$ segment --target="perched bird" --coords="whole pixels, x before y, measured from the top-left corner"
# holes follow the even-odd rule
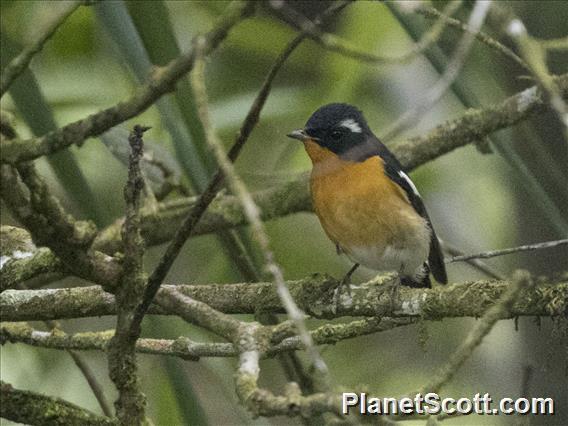
[[[412,287],[431,287],[429,271],[439,283],[447,283],[447,277],[443,257],[438,240],[422,200],[415,186],[393,154],[379,140],[370,129],[361,111],[350,105],[339,103],[332,103],[319,108],[309,119],[303,129],[293,131],[288,136],[303,142],[305,149],[313,164],[310,182],[311,192],[314,209],[327,236],[335,243],[338,253],[345,253],[355,264],[343,280],[347,282],[359,264],[374,270],[398,272],[402,284]]]

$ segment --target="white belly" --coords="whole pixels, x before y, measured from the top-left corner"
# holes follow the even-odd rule
[[[412,246],[397,245],[375,246],[354,246],[342,247],[343,250],[351,260],[373,270],[384,271],[393,271],[409,277],[414,277],[422,274],[422,266],[427,259],[429,252],[430,232],[428,228],[424,227],[423,231],[424,235],[414,239]]]

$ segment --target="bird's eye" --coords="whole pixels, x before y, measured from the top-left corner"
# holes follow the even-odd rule
[[[332,140],[336,141],[340,140],[342,136],[342,132],[338,130],[336,130],[332,132],[330,136]]]

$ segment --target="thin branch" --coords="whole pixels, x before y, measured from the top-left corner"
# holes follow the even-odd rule
[[[187,214],[182,223],[176,230],[172,240],[149,278],[143,301],[135,314],[133,326],[140,323],[178,254],[189,237],[193,234],[198,223],[210,204],[215,199],[223,181],[223,173],[218,169],[204,191]],[[275,61],[263,83],[244,120],[233,144],[227,155],[231,162],[235,161],[260,118],[260,114],[270,92],[273,80],[284,63],[304,38],[298,36],[288,44]],[[203,54],[208,53],[203,45]]]
[[[146,399],[140,388],[136,360],[136,341],[140,333],[140,327],[132,327],[132,319],[134,312],[142,297],[144,287],[146,282],[143,268],[144,243],[140,233],[140,222],[139,211],[141,203],[140,199],[144,184],[140,163],[143,153],[143,133],[149,129],[136,124],[128,139],[131,149],[128,172],[128,177],[124,190],[124,197],[126,204],[126,217],[122,230],[122,236],[125,250],[124,255],[122,280],[116,292],[117,310],[117,320],[115,333],[109,344],[108,358],[109,374],[118,391],[119,395],[115,404],[118,418],[121,424],[135,425],[144,423]]]
[[[477,269],[487,276],[494,279],[499,280],[504,280],[505,278],[499,274],[494,271],[491,267],[481,260],[477,259],[472,259],[465,262]],[[440,240],[443,250],[452,256],[461,256],[466,254],[462,251],[455,246],[445,241]]]
[[[109,417],[113,417],[113,410],[106,397],[103,389],[97,378],[97,374],[93,371],[84,358],[79,354],[72,350],[67,349],[67,354],[68,353],[79,370],[84,377],[88,384],[104,414]]]
[[[32,241],[29,233],[21,228],[10,226],[0,226],[0,243],[3,253],[0,257],[0,276],[2,291],[8,288],[15,288],[28,290],[29,286],[22,282],[46,272],[51,276],[62,276],[65,269],[62,263],[49,249],[45,248],[38,249]],[[80,355],[68,349],[69,354],[88,383],[105,415],[112,416],[113,412],[105,397],[103,390],[89,366]],[[54,321],[45,321],[46,326],[51,329],[59,328],[59,324]],[[51,272],[49,267],[53,266],[62,268],[60,273]]]
[[[542,39],[535,39],[540,45],[543,49],[550,50],[568,50],[568,36],[563,38],[549,39],[544,40]]]
[[[147,82],[136,90],[132,97],[111,107],[49,133],[39,138],[3,140],[1,144],[1,162],[16,163],[33,159],[59,151],[75,144],[80,146],[87,138],[97,136],[117,125],[139,114],[151,106],[158,99],[165,94],[173,90],[177,81],[193,68],[194,51],[190,50],[163,67],[157,67]],[[243,2],[239,1],[230,5],[213,29],[203,36],[207,41],[207,53],[213,52],[226,37],[231,29],[243,19],[251,15],[254,9],[254,1]]]
[[[407,111],[389,127],[383,134],[383,140],[389,140],[401,133],[409,124],[415,124],[422,115],[429,110],[440,100],[447,90],[458,76],[463,66],[475,39],[475,35],[479,32],[491,5],[491,0],[477,0],[472,11],[467,25],[471,32],[466,32],[461,39],[457,46],[451,59],[442,75],[427,93],[422,98],[417,101],[415,106]]]
[[[0,381],[0,417],[19,423],[30,424],[69,424],[98,426],[117,425],[117,420],[106,417],[99,416],[74,404],[58,398],[46,396],[35,392],[15,389],[10,384]]]
[[[196,324],[225,338],[230,341],[233,341],[243,323],[217,310],[205,303],[187,296],[178,290],[176,286],[168,286],[161,289],[156,298],[156,302],[168,312],[170,312],[182,318],[188,322]]]
[[[59,201],[51,192],[45,182],[36,171],[33,163],[22,163],[16,166],[0,164],[0,195],[16,220],[26,226],[33,239],[32,247],[45,245],[50,248],[60,261],[50,261],[49,266],[37,264],[37,258],[32,265],[39,267],[38,272],[50,272],[61,273],[61,263],[79,277],[95,282],[105,287],[112,288],[117,282],[122,269],[116,259],[90,248],[97,233],[96,225],[89,221],[77,221],[63,209]],[[17,135],[8,117],[1,114],[1,143],[13,140]],[[17,266],[6,272],[14,285],[32,277],[26,272],[19,270]],[[17,250],[8,250],[0,267],[12,259]]]
[[[316,22],[311,21],[284,2],[271,2],[270,5],[276,12],[281,13],[290,21],[294,22],[301,29],[302,33],[307,35],[325,49],[360,61],[377,65],[407,64],[416,58],[435,43],[437,42],[446,26],[446,20],[440,18],[408,52],[394,56],[386,56],[368,52],[360,49],[355,45],[333,34],[323,32],[319,28]],[[462,3],[462,0],[454,0],[448,4],[444,10],[444,16],[450,16],[458,10]]]
[[[328,319],[350,316],[373,317],[378,315],[392,317],[421,317],[428,319],[463,317],[480,317],[511,285],[510,281],[481,280],[426,289],[400,288],[399,297],[394,301],[385,293],[383,285],[392,282],[392,275],[387,275],[352,287],[350,296],[344,295],[337,305],[334,301],[338,280],[326,275],[315,275],[296,281],[287,281],[287,286],[300,309],[315,318]],[[78,288],[34,290],[7,290],[0,294],[0,321],[23,321],[80,318],[110,315],[116,315],[115,297],[96,286]],[[162,286],[167,290],[173,289],[218,311],[228,314],[253,314],[260,311],[279,313],[285,313],[274,285],[269,283],[170,285]],[[517,302],[509,318],[517,316],[553,316],[558,314],[562,307],[568,306],[568,281],[564,279],[540,281],[537,287],[527,291]],[[168,311],[153,303],[149,310],[149,314],[172,315]]]
[[[109,417],[113,417],[113,411],[107,400],[103,389],[91,368],[81,355],[70,349],[65,349],[87,382],[99,404],[104,414]],[[61,328],[59,321],[47,320],[43,323],[53,332]],[[18,288],[24,290],[28,288],[23,284],[19,284]],[[3,337],[0,337],[0,343],[4,343]]]
[[[512,248],[482,252],[476,254],[455,256],[445,260],[446,263],[450,263],[473,260],[474,259],[484,259],[526,251],[532,251],[556,247],[566,245],[568,245],[568,239],[559,240],[546,242],[520,246]]]
[[[62,262],[54,255],[52,251],[45,247],[38,249],[33,242],[31,236],[25,229],[13,226],[3,225],[0,228],[0,292],[10,288],[17,288],[24,282],[47,275],[59,278],[65,275],[66,270]]]
[[[532,287],[533,283],[529,274],[525,271],[517,271],[512,278],[512,284],[500,298],[498,302],[486,311],[479,321],[477,321],[465,339],[451,356],[448,361],[440,370],[431,381],[422,388],[419,392],[423,394],[430,392],[437,392],[452,379],[459,369],[472,354],[476,347],[481,343],[483,339],[491,330],[497,321],[511,314],[513,308],[516,300],[518,300],[522,292]],[[417,393],[409,393],[414,396]]]
[[[26,323],[15,323],[3,322],[0,326],[0,344],[11,343],[22,343],[37,347],[64,350],[71,352],[92,350],[106,351],[115,330],[69,334],[57,329],[47,332],[34,329]],[[179,357],[187,361],[198,361],[202,358],[213,357],[234,357],[239,355],[233,343],[208,343],[196,342],[185,337],[180,337],[174,340],[141,338],[136,341],[136,353]],[[344,340],[385,331],[415,323],[416,319],[380,319],[372,318],[337,324],[326,324],[310,331],[312,338],[317,345],[334,344]],[[281,353],[305,349],[301,339],[294,334],[283,339],[267,348],[263,356],[268,359]]]
[[[0,98],[7,92],[10,86],[17,77],[26,70],[34,56],[42,49],[44,45],[53,35],[57,30],[74,11],[82,5],[83,1],[72,1],[63,4],[63,8],[54,15],[44,28],[40,30],[36,40],[29,46],[23,49],[21,53],[14,58],[10,62],[4,69],[0,77]]]
[[[300,212],[308,212],[312,210],[307,181],[305,175],[300,178],[271,188],[253,193],[253,198],[261,211],[262,219],[266,221],[288,214]],[[148,245],[152,246],[170,241],[174,236],[176,231],[188,214],[197,205],[198,197],[187,197],[159,203],[155,212],[142,211],[142,234]],[[217,230],[233,228],[247,223],[242,207],[237,198],[232,195],[218,195],[212,202],[192,232],[192,236],[207,234]],[[106,253],[114,253],[122,250],[118,234],[123,218],[101,231],[95,240],[93,247]]]
[[[69,269],[77,276],[97,283],[106,287],[113,287],[117,282],[121,269],[116,259],[90,248],[96,234],[96,226],[91,222],[74,220],[62,207],[57,198],[52,195],[44,180],[37,173],[33,164],[23,163],[16,168],[10,165],[1,165],[0,194],[15,218],[29,230],[37,246],[45,245],[51,249],[65,265]]]
[[[535,40],[529,35],[526,28],[521,20],[516,17],[511,13],[510,15],[511,19],[507,26],[506,30],[509,35],[517,45],[523,57],[529,65],[533,74],[548,95],[550,105],[558,118],[564,129],[564,138],[566,143],[568,143],[568,108],[563,98],[561,93],[553,82],[553,77],[549,72],[546,63],[546,50]]]
[[[328,370],[312,341],[304,321],[304,314],[298,308],[287,288],[282,271],[276,262],[270,246],[270,242],[260,216],[260,212],[249,191],[235,171],[231,161],[224,151],[211,122],[205,83],[205,66],[204,57],[199,54],[203,51],[197,46],[195,65],[191,78],[192,86],[195,96],[199,116],[205,132],[206,140],[213,152],[231,190],[238,198],[243,207],[244,212],[253,230],[253,236],[261,248],[264,258],[265,268],[272,277],[283,305],[289,317],[294,323],[317,371],[321,374],[326,374]]]
[[[36,330],[25,323],[13,323],[3,322],[0,326],[0,343],[23,343],[37,347],[65,350],[82,351],[93,350],[106,351],[115,330],[69,334],[65,333],[60,330],[55,330],[48,332]],[[190,361],[197,361],[203,357],[231,357],[236,355],[236,351],[231,343],[198,343],[184,337],[180,337],[175,340],[140,338],[136,342],[136,352],[143,354],[174,356]]]
[[[459,20],[451,17],[449,14],[444,11],[440,12],[435,8],[424,3],[421,3],[415,10],[416,13],[421,14],[427,17],[443,20],[448,25],[454,27],[462,31],[473,33],[478,40],[510,59],[526,70],[530,70],[529,65],[509,48],[487,34],[483,31],[479,31],[475,33],[465,24]]]

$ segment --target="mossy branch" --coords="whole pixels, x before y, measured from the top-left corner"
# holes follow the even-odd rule
[[[114,335],[109,343],[108,360],[109,374],[119,393],[119,397],[115,403],[118,419],[122,425],[139,425],[145,423],[145,410],[146,400],[144,395],[141,391],[137,372],[136,353],[136,341],[140,334],[140,326],[132,327],[132,319],[135,311],[142,298],[146,282],[143,263],[144,249],[144,242],[140,233],[140,222],[139,211],[141,203],[141,192],[144,187],[144,179],[139,165],[143,154],[143,133],[149,129],[136,124],[128,139],[131,150],[129,158],[128,178],[124,190],[124,197],[126,204],[126,219],[122,228],[122,238],[125,250],[124,255],[122,279],[116,292],[117,310],[117,321]]]
[[[86,351],[90,350],[101,351],[106,351],[115,330],[69,334],[57,329],[46,331],[36,330],[24,322],[3,322],[0,326],[0,344],[13,343],[22,343],[37,347],[63,350]],[[233,343],[208,343],[196,342],[186,337],[182,336],[175,339],[163,339],[141,338],[136,341],[136,352],[143,354],[170,356],[178,357],[187,361],[197,361],[202,358],[211,357],[234,357],[239,355]],[[343,340],[365,335],[372,334],[415,323],[414,319],[386,319],[370,318],[338,324],[326,324],[310,331],[313,340],[317,345],[334,344]],[[276,327],[274,326],[272,344],[265,352],[264,357],[271,358],[283,352],[303,350],[304,346],[300,338],[296,335],[293,326],[290,331],[279,339]]]
[[[316,275],[297,281],[286,281],[295,301],[302,310],[314,318],[337,318],[343,316],[373,316],[421,317],[428,319],[436,319],[458,317],[478,317],[502,295],[510,284],[508,280],[482,280],[427,289],[400,288],[399,297],[393,303],[381,286],[394,278],[390,275],[352,287],[351,296],[343,295],[336,307],[334,297],[339,280],[326,275]],[[78,288],[35,290],[7,290],[0,295],[0,320],[5,321],[22,321],[90,317],[116,314],[115,297],[96,286]],[[164,285],[167,290],[173,288],[191,298],[205,303],[221,312],[233,314],[253,314],[260,311],[285,313],[272,283],[243,283],[232,284]],[[546,280],[539,281],[536,287],[524,292],[512,309],[509,318],[520,316],[548,316],[559,315],[568,305],[568,277],[556,281]],[[153,304],[150,308],[149,314],[167,315],[171,313]]]
[[[59,259],[52,251],[45,247],[38,249],[32,241],[30,234],[23,228],[11,226],[0,226],[0,292],[12,288],[16,288],[21,284],[37,277],[44,277],[47,275],[54,278],[60,278],[66,274],[67,270]]]
[[[117,425],[119,423],[114,419],[97,415],[78,406],[67,401],[58,398],[46,396],[35,392],[15,389],[11,385],[4,382],[0,382],[0,416],[6,419],[19,423],[38,425],[78,425],[101,426]]]
[[[38,246],[46,246],[50,248],[73,274],[104,286],[113,287],[117,282],[120,275],[121,268],[116,259],[90,248],[96,234],[96,228],[93,223],[86,221],[76,221],[64,211],[58,199],[52,194],[44,180],[38,175],[33,164],[23,163],[16,167],[9,165],[0,165],[1,179],[0,194],[15,218],[29,230],[34,242]],[[59,268],[54,268],[56,273]]]

